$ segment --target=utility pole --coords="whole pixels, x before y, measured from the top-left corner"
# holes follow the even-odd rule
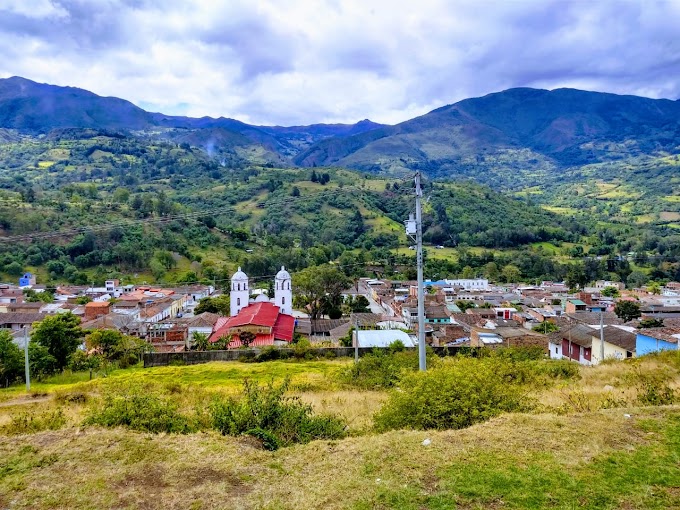
[[[600,311],[600,362],[601,364],[604,360],[605,355],[604,340],[604,332],[603,313],[604,312]]]
[[[419,370],[426,371],[425,327],[424,322],[425,315],[424,308],[423,262],[422,229],[422,219],[421,200],[422,196],[421,181],[421,175],[418,171],[415,176],[416,210],[416,241],[417,277],[418,321],[418,339],[419,361]]]
[[[30,393],[30,373],[29,358],[28,347],[29,341],[27,329],[27,326],[24,326],[24,342],[25,364],[26,391]]]
[[[355,348],[355,362],[359,362],[359,344],[358,342],[359,338],[358,333],[359,331],[358,320],[355,316],[355,329],[354,333],[355,341],[354,340]]]

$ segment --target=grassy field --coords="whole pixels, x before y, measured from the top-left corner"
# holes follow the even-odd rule
[[[64,410],[66,423],[58,430],[0,437],[0,508],[173,509],[261,508],[266,509],[464,509],[533,508],[653,509],[680,508],[680,405],[643,407],[633,404],[639,390],[631,382],[641,374],[665,374],[676,392],[680,386],[680,357],[673,355],[580,368],[576,377],[534,387],[529,396],[538,403],[534,412],[505,414],[463,430],[425,431],[400,430],[379,434],[371,431],[372,417],[388,397],[388,391],[361,391],[343,384],[337,375],[353,361],[278,361],[256,364],[230,363],[120,370],[89,382],[87,374],[63,375],[35,385],[36,396],[25,395],[21,387],[0,391],[0,427],[17,416]],[[223,437],[213,430],[184,435],[140,433],[120,428],[108,429],[80,424],[89,403],[70,398],[82,394],[92,400],[115,388],[139,386],[150,392],[174,395],[190,404],[216,392],[236,393],[245,377],[259,381],[292,377],[291,391],[320,411],[340,415],[349,423],[350,437],[335,441],[317,441],[269,452],[251,437]]]

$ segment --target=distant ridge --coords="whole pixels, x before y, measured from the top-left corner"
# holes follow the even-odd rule
[[[102,97],[84,89],[36,83],[25,78],[15,77],[0,80],[0,128],[14,129],[31,134],[45,133],[58,128],[92,128],[110,130],[138,131],[158,128],[200,131],[191,137],[197,145],[207,144],[214,138],[215,130],[223,135],[216,137],[223,140],[226,147],[260,145],[267,150],[287,157],[326,137],[333,136],[347,136],[361,133],[382,126],[365,119],[355,124],[318,124],[310,126],[278,127],[253,126],[234,119],[205,117],[195,118],[147,112],[128,101],[113,97]],[[200,133],[203,129],[210,132]]]
[[[42,84],[20,77],[0,79],[0,128],[31,134],[47,133],[53,129],[80,128],[133,132],[138,131],[203,148],[207,151],[237,151],[241,155],[256,154],[260,161],[311,167],[335,165],[375,172],[396,173],[417,170],[440,176],[504,175],[511,171],[534,172],[552,172],[563,168],[651,155],[676,154],[680,152],[680,101],[585,91],[565,88],[551,90],[516,88],[443,106],[421,116],[393,126],[381,125],[366,119],[354,124],[315,124],[307,126],[253,126],[231,118],[196,118],[150,113],[123,99],[99,96],[83,89]],[[5,131],[0,140],[11,136]]]

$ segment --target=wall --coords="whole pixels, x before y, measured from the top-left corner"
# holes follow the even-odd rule
[[[604,344],[604,358],[607,359],[621,359],[619,360],[627,359],[627,351],[623,348],[605,341]],[[599,337],[593,337],[592,350],[592,364],[600,364],[601,344]],[[596,334],[600,334],[598,330]]]
[[[638,332],[636,340],[636,356],[641,356],[653,352],[657,352],[663,350],[678,350],[678,344],[669,342],[651,337]]]
[[[261,349],[236,349],[232,350],[193,351],[174,353],[144,353],[144,367],[165,366],[172,363],[187,364],[198,364],[216,361],[228,361],[251,360],[259,353]],[[322,348],[310,349],[311,354],[321,358],[332,357],[354,357],[356,350],[352,347],[339,347],[337,348]],[[457,354],[462,347],[431,347],[432,351],[439,356],[448,356]],[[371,352],[374,348],[359,348],[359,357]],[[294,349],[278,349],[283,353],[287,353],[289,357],[293,357]]]

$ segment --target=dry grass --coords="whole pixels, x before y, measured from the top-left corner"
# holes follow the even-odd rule
[[[20,436],[0,436],[0,508],[173,509],[261,508],[265,509],[482,508],[680,508],[680,406],[649,408],[627,407],[599,410],[602,399],[610,393],[625,392],[630,403],[636,396],[630,382],[637,365],[652,372],[669,371],[673,387],[680,388],[680,365],[666,356],[580,368],[580,378],[560,383],[536,393],[544,411],[533,414],[508,414],[461,431],[396,431],[383,434],[371,434],[372,417],[386,399],[386,392],[349,390],[338,385],[334,377],[349,361],[250,364],[230,363],[124,371],[104,380],[50,386],[49,398],[6,400],[0,410],[0,428],[19,413],[64,410],[67,428]],[[292,390],[319,412],[340,415],[349,423],[350,438],[339,441],[318,441],[273,452],[263,451],[255,439],[223,437],[213,431],[186,435],[144,434],[121,429],[82,428],[86,405],[77,397],[82,393],[89,398],[128,384],[140,384],[152,391],[175,398],[186,411],[215,393],[234,394],[245,376],[264,382],[271,376],[292,376]],[[593,404],[583,409],[565,406],[576,395]],[[432,439],[430,447],[421,445],[425,438]]]
[[[327,413],[339,416],[347,423],[351,434],[359,434],[369,432],[373,425],[373,416],[381,407],[387,397],[387,393],[378,391],[336,390],[301,394],[301,399],[305,402],[311,404],[317,413]]]
[[[587,470],[607,455],[629,452],[654,442],[660,433],[647,431],[650,423],[663,423],[667,416],[680,416],[680,409],[641,409],[629,420],[619,410],[571,416],[539,415],[507,415],[465,430],[441,432],[400,431],[333,442],[322,441],[273,452],[262,451],[245,439],[225,438],[213,433],[176,436],[138,434],[121,430],[73,429],[25,436],[15,440],[0,438],[0,458],[9,459],[10,473],[0,477],[0,492],[12,508],[114,508],[167,509],[266,508],[270,509],[417,508],[412,502],[445,509],[432,503],[444,499],[485,506],[506,496],[500,493],[475,497],[450,484],[464,475],[463,469],[487,469],[491,472],[501,466],[520,471],[534,469]],[[507,508],[522,508],[508,499]],[[426,438],[432,439],[430,447],[420,444]],[[670,486],[667,498],[675,498]],[[621,498],[629,496],[622,487]]]

